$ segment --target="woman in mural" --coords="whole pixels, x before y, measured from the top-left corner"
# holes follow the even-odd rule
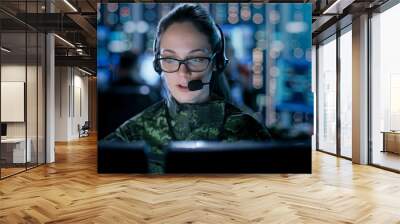
[[[160,20],[157,30],[154,46],[155,57],[153,62],[154,68],[161,76],[167,93],[165,99],[151,106],[127,121],[114,132],[107,136],[106,140],[129,142],[144,140],[151,146],[150,161],[150,172],[155,173],[162,173],[164,166],[164,154],[163,147],[171,141],[195,140],[226,141],[251,140],[269,140],[270,136],[266,128],[251,114],[245,113],[230,103],[228,86],[223,72],[229,60],[225,57],[224,38],[222,31],[215,23],[206,10],[199,5],[191,4],[181,4]]]

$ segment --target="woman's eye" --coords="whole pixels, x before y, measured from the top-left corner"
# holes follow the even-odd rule
[[[176,60],[171,58],[165,58],[167,59],[163,59],[165,63],[171,63],[169,64],[176,63]]]
[[[201,63],[206,62],[207,59],[203,58],[194,58],[190,59],[192,62],[197,63]]]

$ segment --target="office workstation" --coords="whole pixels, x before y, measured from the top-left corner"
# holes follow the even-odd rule
[[[7,168],[13,169],[24,167],[32,161],[32,138],[24,135],[25,111],[25,91],[26,89],[25,82],[19,81],[2,81],[1,84],[1,144],[1,158],[0,166],[4,174],[7,173]]]
[[[259,142],[243,141],[226,143],[222,142],[191,141],[183,142],[171,142],[166,148],[165,172],[168,173],[311,173],[311,140],[303,140],[305,141],[279,142]]]
[[[311,140],[302,140],[304,141],[280,142],[260,142],[242,141],[236,142],[188,141],[181,141],[171,142],[164,147],[165,155],[164,173],[168,173],[311,173]],[[114,142],[100,141],[98,144],[98,173],[149,173],[149,165],[153,156],[150,151],[150,146],[143,141],[132,143]]]

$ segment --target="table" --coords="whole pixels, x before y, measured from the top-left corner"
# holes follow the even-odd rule
[[[30,138],[27,138],[27,148],[25,151],[25,138],[8,138],[4,139],[1,139],[1,145],[2,149],[1,155],[4,160],[5,158],[7,162],[14,163],[22,163],[31,162],[31,148],[32,142]]]
[[[384,131],[380,133],[383,133],[383,152],[390,152],[400,154],[400,131]]]

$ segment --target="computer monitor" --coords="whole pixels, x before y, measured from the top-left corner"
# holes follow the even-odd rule
[[[98,173],[148,173],[148,156],[149,146],[143,141],[135,143],[111,142],[103,141],[99,141],[98,146]]]
[[[311,141],[307,141],[298,142],[268,142],[270,143],[242,141],[229,143],[217,142],[192,141],[186,142],[173,142],[169,144],[167,148],[165,173],[170,173],[311,173]]]
[[[7,124],[5,123],[1,123],[1,136],[7,136]]]

